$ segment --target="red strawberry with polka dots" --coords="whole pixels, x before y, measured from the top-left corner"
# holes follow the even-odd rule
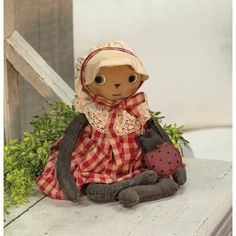
[[[144,159],[146,164],[149,169],[151,169],[155,170],[160,177],[169,177],[176,172],[179,168],[183,168],[184,166],[181,156],[178,150],[172,145],[166,142],[164,143],[155,147],[157,148],[145,154]]]

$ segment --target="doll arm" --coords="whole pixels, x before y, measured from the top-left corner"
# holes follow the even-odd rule
[[[165,142],[170,143],[168,144],[173,144],[168,135],[163,129],[158,122],[154,121],[155,120],[151,117],[146,123],[147,128],[145,130],[145,134],[138,137],[138,140],[141,145],[143,152],[146,153],[156,148],[156,145],[160,145]]]
[[[157,121],[155,121],[152,117],[146,122],[148,123],[146,123],[149,129],[154,128],[156,131],[157,132],[163,137],[165,141],[171,144],[173,144],[171,140],[168,135]]]
[[[88,123],[87,119],[84,114],[83,115],[82,113],[77,116],[74,119],[69,125],[65,131],[62,141],[59,147],[58,154],[56,170],[57,178],[58,181],[61,189],[66,198],[72,201],[77,201],[79,197],[79,189],[76,185],[75,181],[71,173],[71,156],[73,151],[74,151],[77,140],[81,134],[83,130],[83,129]]]

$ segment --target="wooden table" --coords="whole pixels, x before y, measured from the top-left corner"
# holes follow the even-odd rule
[[[179,190],[175,196],[157,201],[143,203],[131,209],[126,209],[117,202],[106,204],[97,204],[89,200],[84,195],[81,199],[80,203],[51,199],[39,193],[32,197],[30,203],[20,207],[11,210],[11,214],[6,217],[5,228],[5,236],[14,236],[18,235],[23,236],[65,236],[69,235],[94,236],[118,235],[125,236],[150,236],[154,235],[161,236],[185,236],[197,235],[201,236],[208,235],[231,235],[232,188],[231,183],[232,174],[231,171],[232,162],[216,161],[201,159],[184,158],[188,173],[188,182]]]

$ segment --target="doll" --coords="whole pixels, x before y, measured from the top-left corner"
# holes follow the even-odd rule
[[[112,41],[90,50],[89,54],[78,59],[77,67],[78,73],[75,82],[77,96],[74,101],[74,106],[80,113],[69,125],[60,139],[51,147],[48,161],[43,172],[37,179],[37,183],[40,189],[50,197],[58,199],[66,199],[77,202],[80,196],[80,192],[84,192],[90,200],[97,202],[105,202],[118,201],[126,207],[132,207],[141,202],[154,200],[174,195],[180,185],[186,182],[186,172],[184,167],[177,170],[172,179],[159,176],[155,170],[148,169],[143,160],[144,154],[154,149],[148,144],[160,145],[166,142],[173,146],[171,141],[159,124],[155,123],[151,117],[146,97],[143,92],[136,92],[149,77],[140,59],[128,45],[121,41]]]

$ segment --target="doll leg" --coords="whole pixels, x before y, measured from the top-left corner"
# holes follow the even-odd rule
[[[89,199],[98,202],[108,202],[117,200],[117,197],[120,191],[126,188],[133,186],[140,185],[153,184],[157,182],[158,178],[157,173],[151,170],[148,170],[130,179],[119,182],[112,184],[89,184],[86,189],[86,193]]]
[[[123,204],[126,207],[132,207],[138,204],[138,203],[156,200],[174,195],[178,189],[178,186],[173,180],[165,178],[162,178],[158,183],[150,185],[142,185],[130,187],[121,191],[118,196],[119,202]]]
[[[172,176],[176,183],[179,183],[177,184],[182,185],[186,182],[187,178],[186,170],[183,166],[183,168],[180,168],[172,174]]]

